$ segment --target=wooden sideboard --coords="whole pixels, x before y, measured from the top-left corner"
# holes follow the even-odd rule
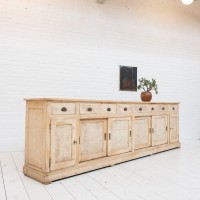
[[[45,184],[60,179],[104,167],[160,152],[180,147],[179,138],[179,103],[169,103],[165,102],[151,103],[120,101],[104,101],[64,99],[45,98],[43,99],[26,99],[26,140],[24,174]]]

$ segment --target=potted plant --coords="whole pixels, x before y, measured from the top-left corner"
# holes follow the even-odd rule
[[[139,90],[143,90],[143,92],[141,92],[141,100],[144,101],[151,101],[152,97],[152,95],[151,91],[154,90],[156,94],[158,94],[158,90],[156,80],[152,78],[153,79],[149,80],[145,78],[142,77],[142,78],[138,80],[139,82],[138,88]]]

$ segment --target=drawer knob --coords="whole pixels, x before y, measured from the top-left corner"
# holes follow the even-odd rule
[[[90,112],[92,111],[92,108],[90,108],[86,109]]]
[[[108,110],[110,113],[111,109],[112,108],[107,108],[107,112]]]
[[[140,106],[139,110],[142,111],[142,108]]]
[[[165,110],[164,106],[163,108],[162,106],[162,110]]]
[[[125,111],[129,110],[125,107],[124,110]]]
[[[62,107],[61,110],[62,112],[66,112],[67,110],[67,108],[66,107]]]
[[[175,110],[174,106],[172,109]]]
[[[154,108],[154,107],[152,107],[151,109],[153,112]]]

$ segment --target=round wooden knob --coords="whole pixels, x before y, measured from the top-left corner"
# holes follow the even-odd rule
[[[174,106],[172,109],[175,110]]]
[[[67,110],[67,108],[66,107],[62,107],[61,110],[62,112],[66,112]]]
[[[164,106],[163,108],[162,106],[162,110],[165,110]]]
[[[127,111],[129,109],[125,108],[124,107],[124,111]]]
[[[140,106],[139,110],[142,111],[142,108]]]
[[[107,112],[108,110],[110,113],[111,109],[112,108],[107,108]]]
[[[86,109],[90,112],[92,111],[92,108],[90,108]]]
[[[151,109],[153,112],[154,108],[154,107],[152,107]]]

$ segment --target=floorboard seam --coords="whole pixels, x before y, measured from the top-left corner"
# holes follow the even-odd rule
[[[3,173],[1,162],[0,160],[0,166],[2,177],[4,188],[5,195],[6,199],[7,200],[7,195],[5,185]]]
[[[88,190],[76,177],[76,180],[82,187],[88,191]],[[94,192],[90,192],[92,196],[94,196],[97,200],[101,200],[94,194],[92,193]]]
[[[44,187],[47,192],[52,200],[53,200],[53,199],[51,195],[46,187]]]
[[[65,185],[61,182],[62,185],[65,189],[74,199],[75,200],[77,200],[77,198],[69,191]]]

